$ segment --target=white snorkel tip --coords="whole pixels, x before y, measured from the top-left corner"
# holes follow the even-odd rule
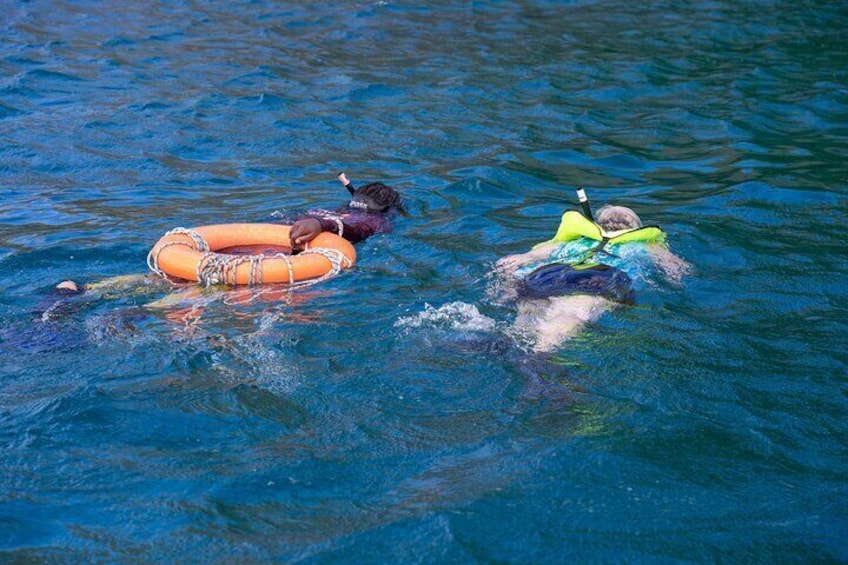
[[[582,187],[581,187],[576,190],[576,191],[578,199],[581,204],[588,201],[585,191]]]
[[[350,193],[352,195],[354,194],[355,188],[346,176],[344,172],[339,172],[337,176],[338,179],[345,187]]]
[[[590,221],[594,221],[589,202],[588,198],[582,186],[576,189],[577,196],[582,208],[584,216],[586,216]]]

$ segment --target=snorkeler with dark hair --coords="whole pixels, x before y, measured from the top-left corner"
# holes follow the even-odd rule
[[[399,192],[392,187],[379,182],[370,183],[356,189],[343,173],[339,173],[338,178],[351,194],[351,200],[336,211],[316,210],[308,212],[306,217],[298,219],[293,223],[290,231],[291,247],[295,249],[302,249],[305,244],[315,238],[324,230],[334,233],[353,243],[358,243],[377,233],[387,233],[391,231],[390,219],[394,211],[406,214]]]
[[[32,331],[23,339],[15,340],[24,344],[52,343],[57,340],[51,336],[63,334],[72,335],[63,328],[85,307],[101,299],[133,296],[133,300],[146,296],[165,293],[164,297],[131,309],[125,309],[128,319],[148,309],[170,309],[177,305],[189,303],[194,309],[202,298],[202,290],[195,284],[185,284],[146,273],[118,276],[84,284],[69,280],[64,280],[48,291],[32,313]],[[324,230],[335,233],[353,243],[358,243],[373,235],[391,232],[391,220],[395,212],[406,215],[400,195],[396,189],[380,182],[367,184],[357,189],[341,172],[337,177],[352,195],[351,200],[336,211],[312,210],[283,222],[291,224],[289,241],[280,241],[277,245],[245,246],[233,247],[221,252],[240,255],[267,253],[298,253]],[[121,322],[123,318],[119,315],[113,323],[117,328],[132,325]]]
[[[380,182],[373,182],[356,189],[343,173],[339,173],[338,179],[351,194],[352,198],[335,212],[320,209],[308,211],[304,214],[284,219],[291,223],[290,240],[271,246],[237,246],[221,251],[229,254],[242,255],[263,253],[298,252],[323,231],[333,232],[353,243],[358,243],[373,235],[391,232],[391,220],[395,212],[407,215],[400,195],[396,189]],[[92,290],[117,293],[128,292],[140,293],[151,284],[151,277],[139,274],[114,277],[93,283],[81,284],[68,280],[60,282],[46,298],[46,302],[66,303],[76,296],[89,295]],[[161,290],[161,286],[155,286],[150,289]]]
[[[593,218],[582,189],[578,193],[584,212],[569,210],[563,214],[559,228],[552,239],[534,246],[529,252],[505,257],[498,261],[497,268],[519,308],[514,328],[520,336],[529,338],[535,351],[550,351],[585,324],[599,319],[602,314],[620,304],[634,304],[634,287],[646,279],[652,266],[658,268],[671,283],[679,283],[691,266],[668,250],[665,232],[657,226],[643,226],[640,218],[632,209],[621,206],[603,206]]]

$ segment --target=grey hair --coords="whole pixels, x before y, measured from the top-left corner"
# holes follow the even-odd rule
[[[634,229],[642,227],[642,223],[640,218],[632,209],[622,206],[605,205],[600,208],[595,216],[596,222],[606,231],[616,231],[628,229]]]

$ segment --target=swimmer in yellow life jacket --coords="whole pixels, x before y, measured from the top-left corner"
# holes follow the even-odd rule
[[[509,297],[516,300],[519,309],[514,328],[521,338],[528,340],[535,351],[549,351],[578,331],[584,324],[592,322],[619,304],[634,304],[635,290],[647,282],[652,271],[659,270],[670,282],[679,284],[690,266],[668,250],[666,233],[659,226],[643,226],[641,219],[632,209],[621,206],[602,206],[594,219],[582,189],[578,191],[584,211],[569,210],[563,214],[558,230],[552,239],[538,244],[526,253],[507,256],[496,263]]]

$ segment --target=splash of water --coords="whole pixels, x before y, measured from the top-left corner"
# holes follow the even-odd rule
[[[424,310],[416,315],[399,318],[394,325],[400,328],[430,328],[466,332],[491,332],[497,330],[497,322],[481,313],[475,305],[456,301],[436,307],[426,303]]]

